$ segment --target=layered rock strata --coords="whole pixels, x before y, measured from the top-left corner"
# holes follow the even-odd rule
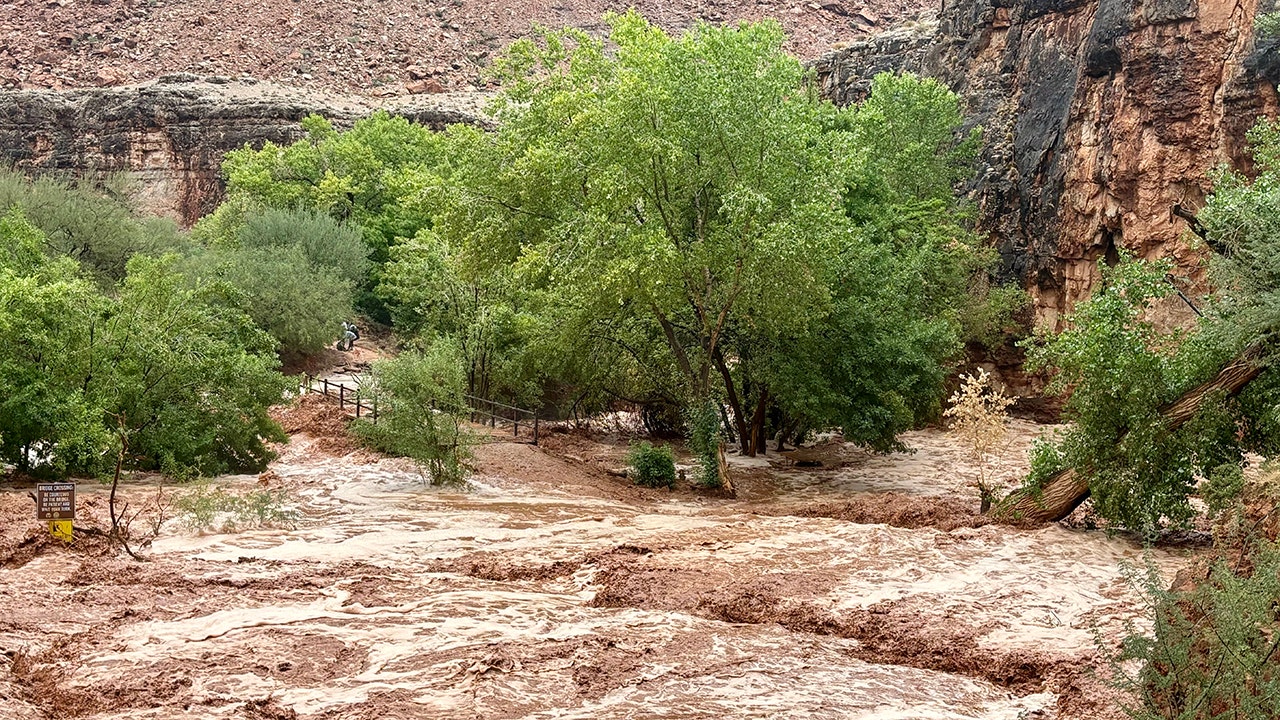
[[[458,93],[377,100],[339,96],[260,83],[250,84],[179,74],[144,84],[113,88],[62,91],[36,90],[0,92],[0,152],[5,162],[25,171],[124,172],[137,180],[141,209],[171,217],[187,226],[214,208],[222,196],[223,186],[219,173],[223,153],[247,144],[259,148],[264,142],[289,143],[302,137],[301,120],[312,113],[327,116],[337,127],[345,127],[380,107],[438,129],[448,124],[481,122],[484,94]]]
[[[1203,288],[1202,254],[1191,247],[1184,217],[1200,208],[1211,185],[1212,170],[1222,164],[1247,167],[1245,132],[1260,116],[1276,114],[1280,56],[1277,40],[1255,38],[1254,16],[1273,9],[1270,0],[1160,0],[949,0],[936,19],[904,27],[825,55],[814,64],[825,92],[839,103],[853,102],[865,95],[876,72],[907,69],[940,80],[962,95],[970,121],[985,128],[979,176],[968,188],[979,212],[979,228],[993,236],[1001,252],[1003,279],[1024,282],[1034,296],[1039,321],[1052,326],[1097,283],[1099,258],[1115,261],[1122,247],[1141,257],[1173,257],[1190,288]],[[1175,300],[1164,309],[1172,323],[1189,312]]]

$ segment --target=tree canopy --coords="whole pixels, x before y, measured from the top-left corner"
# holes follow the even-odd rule
[[[116,459],[112,450],[127,440],[130,467],[162,470],[178,474],[260,469],[271,456],[263,441],[280,437],[279,429],[266,413],[267,406],[278,402],[287,383],[279,373],[270,338],[243,314],[218,301],[219,286],[192,282],[174,270],[178,257],[150,258],[140,254],[127,261],[123,280],[104,291],[66,256],[50,256],[41,251],[48,238],[14,208],[0,220],[0,294],[0,328],[11,341],[0,346],[0,455],[21,469],[84,474],[100,474]]]
[[[973,145],[957,130],[961,120],[955,96],[934,82],[909,76],[880,76],[864,106],[843,111],[818,98],[799,61],[782,51],[783,33],[772,21],[725,28],[703,24],[674,39],[634,13],[610,16],[610,43],[567,29],[513,44],[499,66],[504,89],[495,106],[496,131],[457,127],[445,135],[448,161],[439,167],[431,227],[395,254],[385,274],[392,305],[405,310],[414,271],[449,277],[522,313],[544,378],[602,387],[613,396],[683,405],[725,401],[750,453],[762,448],[767,416],[785,414],[792,425],[842,424],[849,438],[873,447],[890,448],[897,433],[937,406],[946,359],[957,350],[969,275],[985,261],[969,233],[956,220],[950,181],[963,173]]]

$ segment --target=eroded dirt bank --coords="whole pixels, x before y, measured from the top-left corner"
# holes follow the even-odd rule
[[[1114,638],[1141,605],[1120,574],[1119,561],[1141,561],[1142,551],[1129,541],[1056,526],[1029,531],[946,519],[966,499],[964,458],[946,434],[927,430],[907,438],[919,453],[874,459],[838,447],[824,469],[744,469],[744,500],[635,489],[597,471],[580,449],[569,461],[520,444],[483,446],[474,490],[465,493],[426,489],[406,463],[354,454],[335,458],[332,445],[297,436],[273,467],[269,482],[290,489],[304,515],[297,528],[202,535],[167,527],[142,563],[104,555],[93,542],[69,550],[41,545],[23,491],[0,496],[2,577],[0,584],[0,716],[19,718],[586,718],[677,717],[945,718],[1104,717],[1090,700],[1101,689],[1086,673],[1093,655],[1093,629]],[[906,508],[919,499],[921,522],[873,523],[876,507]],[[1186,562],[1186,551],[1161,551],[1153,559],[1171,573]],[[82,513],[102,510],[96,491],[83,492]],[[820,508],[859,507],[858,523]],[[1018,472],[1016,447],[1001,471]],[[900,493],[888,501],[867,494],[885,489]],[[248,485],[258,478],[238,477],[223,482]]]

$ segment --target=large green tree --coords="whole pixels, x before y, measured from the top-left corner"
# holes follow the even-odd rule
[[[964,229],[944,219],[954,208],[949,188],[966,156],[955,97],[932,81],[892,76],[881,77],[865,110],[840,111],[817,97],[798,61],[781,50],[785,36],[774,22],[727,27],[701,25],[675,39],[633,13],[609,17],[611,46],[571,29],[513,45],[500,66],[505,88],[496,105],[497,130],[458,129],[450,134],[450,163],[442,169],[433,232],[452,249],[455,265],[465,277],[478,278],[496,268],[515,277],[527,293],[547,345],[608,370],[682,405],[727,401],[748,453],[759,449],[764,416],[780,406],[815,424],[840,423],[855,441],[882,448],[938,400],[942,361],[957,348],[956,304],[964,301],[965,277],[977,256]],[[575,376],[601,380],[580,363]],[[895,103],[903,105],[903,123],[894,114]]]
[[[157,469],[180,474],[261,468],[270,457],[265,441],[282,437],[265,410],[280,399],[288,382],[278,373],[271,338],[241,313],[220,300],[224,290],[215,284],[194,283],[173,269],[178,257],[150,258],[139,254],[127,262],[123,282],[103,291],[73,261],[40,252],[48,238],[14,209],[0,221],[0,331],[11,341],[0,345],[0,454],[19,467],[59,473],[101,474],[114,464],[120,447],[127,446],[126,467]]]

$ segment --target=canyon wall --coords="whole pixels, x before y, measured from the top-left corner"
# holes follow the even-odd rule
[[[1273,0],[949,0],[935,17],[871,37],[823,56],[813,63],[825,93],[838,103],[854,102],[864,96],[876,71],[906,69],[941,80],[962,96],[970,122],[985,129],[979,172],[967,189],[977,209],[980,229],[992,236],[1002,256],[1001,280],[1025,283],[1034,296],[1039,320],[1053,325],[1098,282],[1097,259],[1115,258],[1122,247],[1142,257],[1174,257],[1189,293],[1203,288],[1202,256],[1188,243],[1184,215],[1197,211],[1210,187],[1210,173],[1219,164],[1245,165],[1244,133],[1260,115],[1275,114],[1280,73],[1280,40],[1255,40],[1254,16],[1273,9]],[[125,171],[138,178],[144,207],[189,224],[214,206],[223,192],[218,170],[223,152],[246,145],[293,141],[301,136],[300,119],[320,112],[341,128],[381,107],[433,126],[479,120],[482,94],[449,93],[387,98],[348,97],[316,91],[182,74],[139,85],[62,91],[30,90],[0,92],[0,151],[8,162],[24,170]],[[1173,323],[1188,311],[1172,300],[1167,311]]]
[[[457,93],[389,99],[373,105],[371,100],[282,87],[264,83],[244,83],[184,74],[164,77],[151,83],[121,87],[72,90],[29,90],[0,92],[0,158],[22,171],[61,171],[73,173],[122,172],[136,179],[141,209],[173,218],[186,226],[213,209],[222,197],[223,185],[219,172],[223,153],[247,144],[260,148],[264,142],[287,143],[303,137],[300,120],[313,113],[327,116],[337,127],[346,127],[380,107],[435,128],[458,122],[479,122],[484,95]]]
[[[1254,16],[1274,9],[1270,0],[1201,0],[949,0],[935,19],[912,24],[827,54],[813,63],[825,93],[839,103],[857,102],[867,92],[875,72],[906,69],[941,80],[962,96],[971,123],[984,127],[978,178],[967,188],[977,208],[980,229],[993,237],[1001,254],[1003,279],[1024,282],[1033,295],[1039,321],[1052,325],[1095,285],[1099,258],[1114,260],[1122,247],[1141,257],[1174,258],[1188,292],[1203,290],[1202,255],[1189,243],[1186,221],[1176,212],[1195,213],[1210,189],[1212,169],[1224,163],[1243,168],[1248,163],[1244,135],[1259,116],[1276,114],[1280,56],[1277,40],[1255,40]],[[1190,312],[1175,299],[1164,308],[1171,323]]]

